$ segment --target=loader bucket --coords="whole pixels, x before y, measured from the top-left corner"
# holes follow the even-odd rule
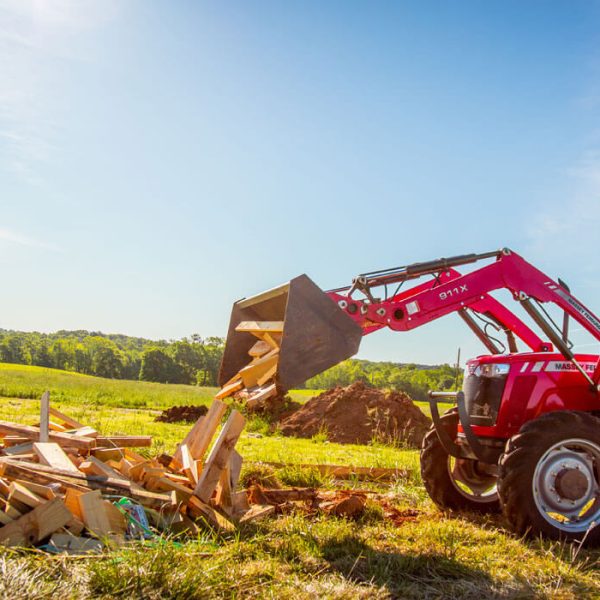
[[[284,321],[277,372],[275,379],[278,390],[283,392],[304,383],[309,378],[354,355],[358,350],[363,330],[349,317],[306,275],[300,275],[288,283],[255,296],[234,303],[223,357],[219,374],[219,384],[223,385],[249,362],[248,351],[258,339],[249,332],[236,332],[236,326],[243,321]]]

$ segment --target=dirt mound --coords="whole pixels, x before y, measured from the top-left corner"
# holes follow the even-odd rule
[[[204,416],[208,410],[206,406],[173,406],[163,411],[160,415],[155,418],[155,421],[160,422],[172,423],[179,422],[195,423],[199,417]]]
[[[412,401],[409,396],[401,392],[385,392],[358,382],[346,387],[337,387],[327,391],[309,401],[300,409],[280,423],[281,432],[286,436],[311,437],[323,430],[330,441],[342,443],[367,443],[373,440],[396,443],[400,440],[413,447],[420,447],[421,441],[431,422]]]

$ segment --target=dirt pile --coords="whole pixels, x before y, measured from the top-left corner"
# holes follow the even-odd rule
[[[325,432],[329,441],[343,443],[367,443],[374,440],[390,443],[397,443],[401,441],[412,447],[420,447],[421,441],[431,422],[412,401],[409,396],[401,392],[385,392],[358,382],[346,387],[336,387],[310,400],[300,409],[279,423],[282,433],[287,436],[304,437],[311,437],[320,432]]]
[[[205,415],[208,410],[206,406],[173,406],[163,411],[160,415],[155,418],[155,421],[159,422],[172,423],[178,422],[195,423],[200,417]]]

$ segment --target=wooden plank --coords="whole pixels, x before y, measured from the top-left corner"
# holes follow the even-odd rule
[[[216,431],[227,408],[226,404],[217,399],[212,402],[207,413],[199,419],[186,436],[182,442],[188,446],[189,453],[194,460],[199,460],[203,459],[205,453]],[[179,447],[174,455],[175,460],[182,464],[181,453]]]
[[[94,439],[82,436],[77,436],[66,433],[58,432],[49,432],[49,440],[57,443],[63,446],[71,446],[80,449],[88,450],[96,444]],[[22,425],[5,421],[0,421],[0,435],[15,435],[32,440],[38,440],[40,436],[40,427]]]
[[[221,472],[216,489],[215,501],[216,505],[229,514],[232,512],[232,500],[231,477],[230,463],[228,462],[225,467]]]
[[[108,537],[112,531],[108,516],[106,512],[103,499],[99,490],[88,492],[78,496],[78,500],[85,527],[92,533],[100,538]]]
[[[29,454],[33,452],[33,442],[25,442],[27,443],[20,444],[3,449],[3,454],[7,456],[15,456],[25,454]]]
[[[235,530],[235,526],[225,517],[206,503],[202,502],[199,498],[193,496],[189,498],[188,506],[188,510],[194,518],[201,518],[212,527],[223,532],[231,532]]]
[[[197,483],[198,479],[198,470],[196,461],[193,459],[186,443],[181,444],[179,449],[180,451],[182,463],[182,469],[194,487]]]
[[[4,512],[0,510],[0,524],[2,525],[6,525],[13,522],[15,520],[14,519]]]
[[[45,502],[46,500],[40,497],[22,485],[13,481],[10,485],[10,493],[8,499],[9,503],[13,504],[17,501],[31,508],[34,508]]]
[[[54,468],[77,473],[79,472],[77,468],[59,445],[55,443],[48,442],[46,443],[34,443],[33,446],[34,453],[38,456],[40,463]]]
[[[257,382],[256,380],[257,385],[261,386],[263,385],[276,375],[278,366],[279,365],[275,364],[263,375],[262,376],[257,378]]]
[[[267,353],[272,349],[271,345],[267,342],[263,340],[257,340],[253,346],[252,346],[248,352],[249,355],[253,357],[260,357]]]
[[[95,438],[98,437],[98,433],[93,427],[87,426],[79,427],[68,431],[73,435],[75,435]]]
[[[57,498],[42,504],[13,522],[0,528],[0,543],[9,546],[28,546],[38,543],[68,523],[73,516],[60,499]]]
[[[239,522],[241,525],[256,521],[264,518],[271,515],[275,512],[275,506],[269,505],[254,505],[240,518]]]
[[[94,456],[89,456],[85,462],[90,465],[91,469],[85,470],[83,462],[79,467],[81,471],[98,475],[103,475],[109,478],[118,479],[129,481],[126,477],[116,470],[112,468]]]
[[[94,440],[96,443],[96,447],[105,447],[112,448],[119,447],[123,448],[128,447],[150,447],[152,444],[152,436],[99,436]]]
[[[83,521],[83,516],[79,502],[79,497],[86,492],[82,492],[72,489],[66,489],[64,501],[67,507],[73,515],[75,517],[81,521]]]
[[[273,348],[279,348],[281,344],[281,334],[269,333],[265,332],[259,336],[262,340],[266,342]]]
[[[48,425],[50,430],[55,431],[63,432],[67,431],[67,428],[50,420]]]
[[[237,325],[235,329],[237,332],[262,333],[283,333],[284,325],[284,321],[242,321]]]
[[[37,495],[48,500],[53,500],[56,496],[55,491],[51,487],[47,486],[24,480],[16,479],[13,483],[18,483],[25,487]]]
[[[278,358],[278,350],[273,350],[272,352],[253,363],[241,369],[239,373],[242,378],[244,387],[248,388],[256,385],[258,379],[277,366]]]
[[[103,500],[104,509],[108,519],[111,532],[120,537],[125,535],[127,528],[127,521],[125,515],[114,504],[107,500]]]
[[[104,462],[110,460],[115,460],[119,461],[125,456],[124,449],[120,448],[94,448],[91,450],[91,454]]]
[[[237,391],[242,389],[244,385],[242,381],[237,381],[222,388],[215,396],[216,399],[223,399],[231,395]]]
[[[49,391],[45,391],[42,395],[40,403],[40,415],[39,438],[39,442],[45,443],[49,441],[49,412],[50,396]]]
[[[75,429],[79,429],[85,426],[74,419],[61,412],[53,407],[49,407],[49,413],[56,418],[69,427]]]
[[[243,459],[239,452],[234,448],[231,453],[229,460],[230,470],[230,482],[232,493],[234,493],[237,489],[241,472],[243,461]]]
[[[234,410],[223,427],[215,443],[207,460],[206,465],[199,478],[194,494],[204,502],[208,503],[219,480],[221,472],[227,464],[232,451],[244,427],[246,419],[239,412]]]
[[[276,387],[275,383],[274,383],[260,389],[256,392],[251,395],[246,402],[246,406],[251,409],[253,408],[261,402],[276,394]]]

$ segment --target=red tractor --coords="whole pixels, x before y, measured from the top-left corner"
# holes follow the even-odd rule
[[[560,279],[556,282],[507,248],[494,252],[466,255],[362,274],[348,286],[323,293],[305,274],[260,295],[235,302],[220,377],[224,383],[242,366],[252,339],[235,331],[235,326],[242,320],[284,320],[277,380],[279,390],[287,390],[357,352],[362,336],[386,327],[398,331],[410,330],[455,311],[490,352],[467,362],[462,392],[430,392],[433,426],[422,442],[421,473],[425,487],[436,505],[448,510],[502,511],[516,533],[542,534],[548,537],[600,543],[600,438],[600,356],[573,353],[569,335],[570,317],[600,341],[600,320],[574,296]],[[511,311],[488,294],[497,289],[508,289],[542,334],[542,338]],[[486,264],[463,275],[455,267],[486,260]],[[451,398],[457,406],[440,416],[437,403]],[[551,304],[563,312],[560,328],[545,306]],[[506,336],[505,344],[494,338],[489,326]],[[529,350],[518,352],[517,339]]]

